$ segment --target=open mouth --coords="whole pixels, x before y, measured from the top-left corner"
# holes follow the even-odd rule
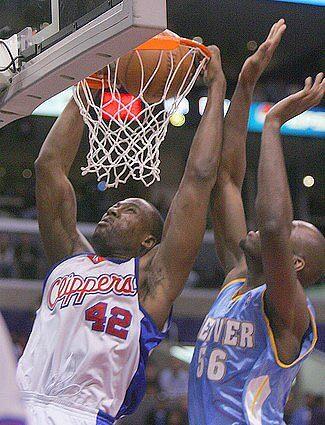
[[[98,224],[100,225],[103,224],[108,225],[106,224],[111,224],[113,220],[111,217],[104,217],[106,218],[102,218]]]

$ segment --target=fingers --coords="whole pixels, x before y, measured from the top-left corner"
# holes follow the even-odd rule
[[[310,77],[307,77],[305,81],[305,85],[304,90],[306,93],[311,89],[313,80],[312,81],[312,77],[308,76]]]
[[[212,45],[207,48],[211,51],[212,57],[220,57],[220,52],[219,48],[215,45]]]
[[[303,90],[297,94],[308,106],[308,108],[318,105],[324,96],[325,92],[325,84],[324,73],[320,72],[322,73],[317,74],[316,79],[315,77],[314,83],[312,77],[308,77],[305,81],[305,85]]]
[[[316,89],[321,86],[322,83],[324,79],[324,73],[322,72],[318,74],[317,73],[313,87],[313,88],[317,88]]]
[[[215,63],[217,62],[221,63],[221,54],[219,49],[216,45],[212,45],[207,48],[210,50],[211,53],[210,64],[211,62]]]
[[[310,77],[306,78],[304,87],[301,91],[289,96],[276,104],[268,114],[272,118],[280,119],[281,125],[311,108],[317,106],[323,98],[325,91],[325,84],[324,73],[318,73],[314,80]]]
[[[267,38],[267,40],[271,39],[272,38],[275,31],[275,30],[277,23],[274,23],[276,24],[272,24],[274,25],[272,26]]]
[[[279,44],[286,29],[285,19],[281,19],[273,25],[267,38],[264,43],[260,46],[259,50],[262,54],[266,54],[266,52],[269,56],[272,55],[276,48]]]
[[[286,24],[282,24],[278,29],[273,38],[274,44],[278,45],[283,35],[286,30]]]
[[[267,38],[267,40],[273,39],[279,32],[284,31],[283,28],[284,25],[285,27],[285,20],[283,19],[281,19],[273,25]]]
[[[318,93],[322,93],[324,86],[324,73],[322,72],[318,73],[313,84],[313,80],[312,77],[308,77],[305,81],[304,93],[308,94],[312,94],[313,95]]]
[[[221,59],[221,55],[220,51],[218,47],[214,45],[212,45],[208,47],[208,48],[211,53],[211,57],[210,60],[207,65],[205,72],[204,80],[206,85],[209,86],[214,82],[219,82],[223,81],[225,82],[224,74],[223,73]],[[222,86],[224,85],[220,85],[220,87]]]
[[[311,91],[311,95],[313,99],[315,105],[319,104],[323,97],[324,97],[325,91],[325,84],[324,73],[322,72],[318,74],[317,75],[313,85],[310,91]]]
[[[278,26],[277,26],[276,30],[274,34],[270,40],[271,44],[271,48],[272,52],[274,51],[279,44],[286,29],[286,25],[284,23]]]

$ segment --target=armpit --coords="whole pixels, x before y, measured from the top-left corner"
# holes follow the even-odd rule
[[[155,296],[155,293],[158,287],[163,284],[166,280],[166,276],[165,272],[163,268],[159,263],[160,262],[155,261],[155,257],[153,254],[150,259],[145,264],[143,268],[140,268],[139,285],[139,293],[140,301],[143,302],[147,299],[148,296]]]

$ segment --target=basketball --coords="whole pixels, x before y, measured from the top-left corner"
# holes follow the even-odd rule
[[[166,99],[175,97],[184,83],[188,72],[188,78],[192,77],[194,70],[194,65],[190,71],[192,56],[189,52],[189,47],[181,45],[175,49],[170,51],[156,50],[134,50],[121,57],[119,62],[117,74],[119,81],[126,90],[131,94],[136,97],[140,94],[142,79],[142,65],[144,77],[143,86],[144,88],[152,77],[152,80],[143,94],[144,100],[149,103],[159,102],[162,98],[168,81],[173,74],[173,77]],[[165,31],[162,35],[178,37],[169,31]],[[159,66],[160,57],[161,61]]]

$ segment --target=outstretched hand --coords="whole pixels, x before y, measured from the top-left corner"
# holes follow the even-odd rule
[[[204,80],[205,84],[209,87],[215,82],[220,82],[225,84],[226,81],[224,75],[222,67],[221,56],[220,51],[218,47],[214,45],[208,47],[211,53],[211,57],[207,66],[207,68],[204,73]]]
[[[284,123],[297,116],[309,109],[318,105],[324,96],[325,92],[325,82],[324,73],[319,73],[316,77],[314,83],[312,77],[308,77],[305,81],[305,86],[302,90],[282,100],[272,107],[267,116],[268,119],[276,120],[282,126]]]
[[[256,84],[256,83],[269,64],[277,47],[279,44],[286,29],[285,19],[281,19],[273,25],[266,40],[260,46],[256,52],[246,60],[242,68],[240,75],[241,80],[247,83]]]

